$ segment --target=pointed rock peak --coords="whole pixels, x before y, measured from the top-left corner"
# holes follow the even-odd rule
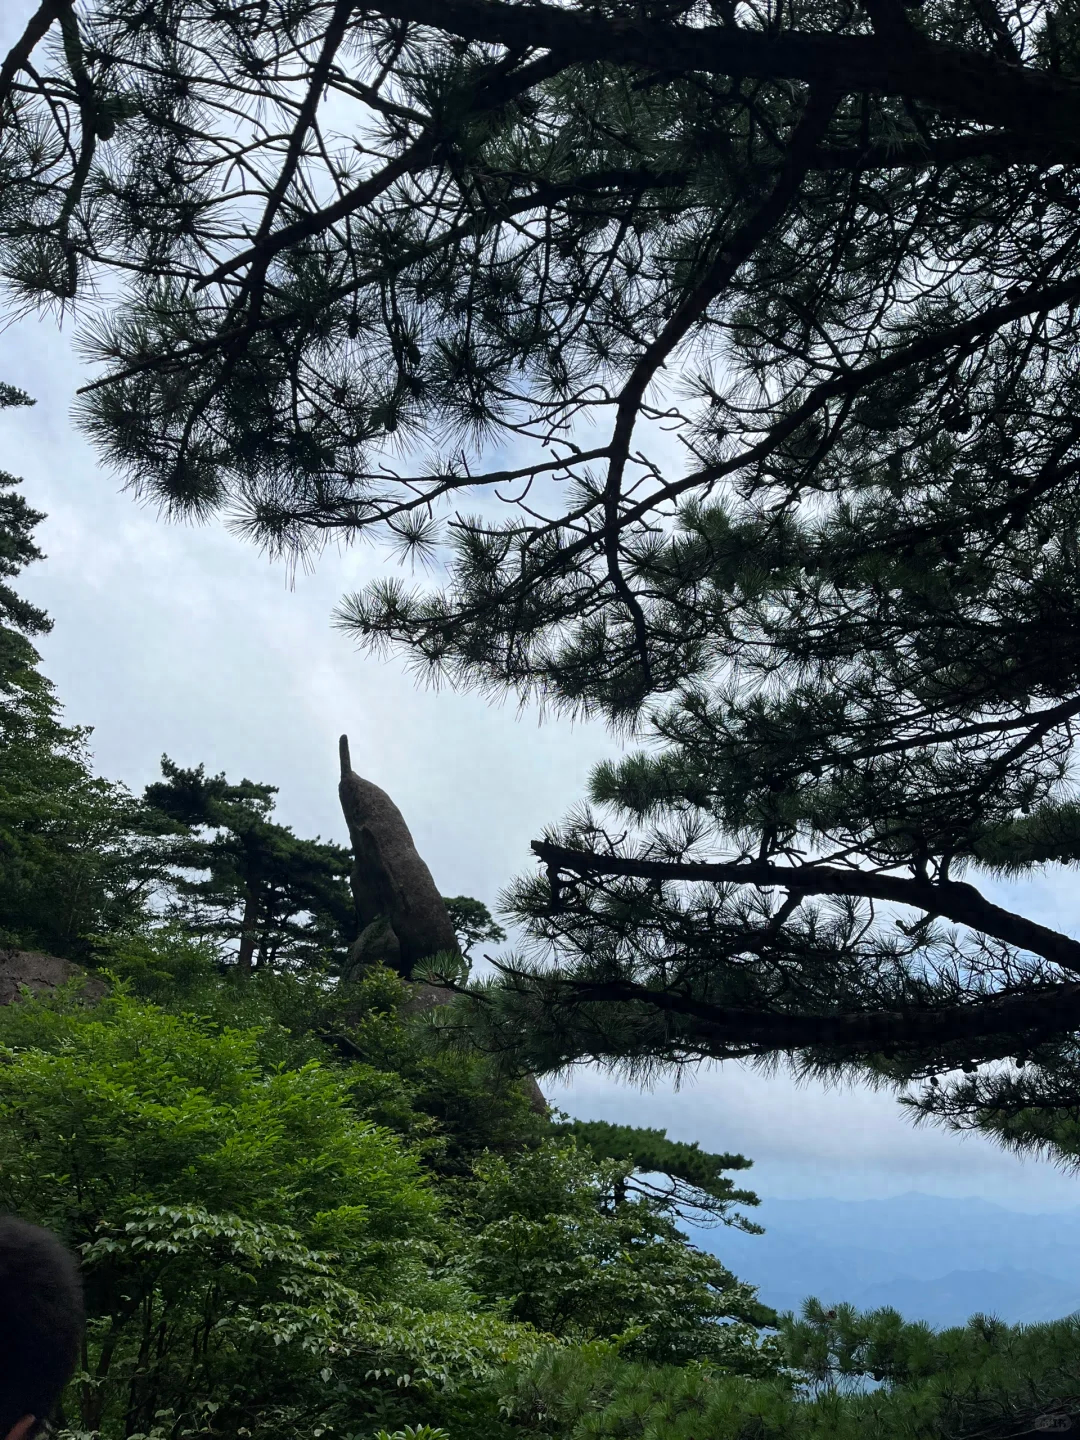
[[[339,740],[339,751],[341,770],[341,774],[343,778],[349,774],[352,770],[349,745],[348,736],[343,734]]]

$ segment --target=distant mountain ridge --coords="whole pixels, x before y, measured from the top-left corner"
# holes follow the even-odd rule
[[[796,1310],[810,1294],[832,1304],[846,1300],[862,1310],[892,1305],[908,1319],[922,1319],[938,1327],[963,1323],[974,1312],[993,1314],[1010,1323],[1037,1323],[1080,1311],[1080,1206],[1067,1212],[1035,1215],[1013,1211],[980,1198],[956,1199],[912,1193],[883,1200],[765,1200],[753,1216],[767,1229],[764,1236],[749,1236],[726,1228],[692,1232],[696,1243],[720,1256],[742,1280],[757,1285],[762,1300],[780,1310]]]

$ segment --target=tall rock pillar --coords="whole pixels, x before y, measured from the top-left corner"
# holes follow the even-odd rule
[[[447,910],[427,866],[418,853],[402,813],[384,791],[352,770],[347,735],[340,738],[341,777],[338,791],[355,856],[351,880],[360,933],[349,955],[349,968],[370,963],[385,963],[409,980],[416,964],[441,952],[459,952],[458,942]]]

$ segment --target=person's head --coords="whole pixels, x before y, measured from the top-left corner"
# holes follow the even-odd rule
[[[9,1216],[0,1216],[0,1440],[24,1440],[49,1418],[76,1364],[83,1327],[82,1289],[75,1260],[52,1233]]]

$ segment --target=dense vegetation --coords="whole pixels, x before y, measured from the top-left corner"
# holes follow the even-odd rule
[[[680,1218],[756,1227],[741,1209],[757,1202],[731,1178],[750,1162],[630,1127],[538,1115],[525,1089],[477,1050],[441,1044],[440,1029],[410,1010],[408,985],[378,966],[345,983],[336,975],[350,934],[343,852],[320,841],[302,842],[271,819],[273,788],[173,765],[139,797],[92,776],[85,733],[65,727],[31,641],[49,622],[8,588],[3,593],[0,752],[5,811],[0,843],[0,920],[4,945],[49,945],[107,978],[107,994],[91,998],[83,982],[0,1009],[0,1206],[51,1226],[81,1253],[90,1317],[85,1353],[59,1419],[66,1440],[179,1440],[183,1437],[534,1440],[687,1440],[731,1436],[968,1435],[1070,1406],[1080,1333],[1073,1321],[1022,1333],[984,1320],[940,1336],[888,1312],[867,1317],[810,1303],[802,1320],[774,1316],[714,1257],[686,1243]],[[0,533],[6,585],[37,553],[31,536],[37,519],[8,480]],[[500,932],[480,901],[452,899],[463,948]]]

